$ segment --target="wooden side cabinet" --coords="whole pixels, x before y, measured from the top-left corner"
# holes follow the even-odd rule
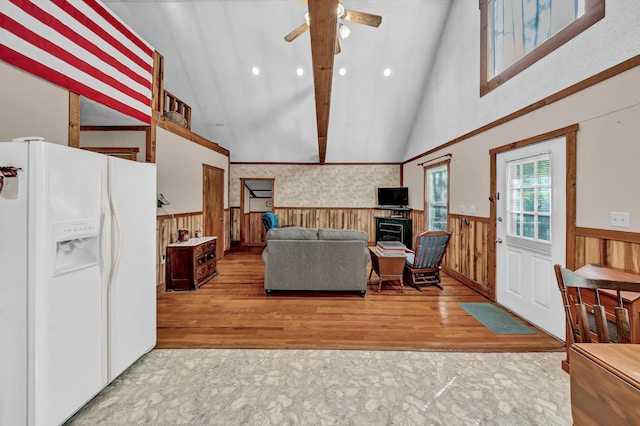
[[[166,279],[166,291],[183,290],[190,290],[194,291],[203,284],[212,278],[218,275],[216,254],[216,247],[217,237],[203,237],[199,238],[192,238],[185,242],[172,243],[167,246]]]

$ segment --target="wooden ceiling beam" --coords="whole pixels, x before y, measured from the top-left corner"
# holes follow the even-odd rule
[[[335,45],[337,26],[337,16],[338,0],[308,0],[310,23],[310,33],[314,81],[318,138],[319,160],[320,165],[325,163],[329,120]]]

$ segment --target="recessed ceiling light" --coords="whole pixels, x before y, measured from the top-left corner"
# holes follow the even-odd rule
[[[252,67],[251,71],[254,76],[258,76],[260,74],[260,70],[259,68],[254,66],[255,67]]]
[[[342,76],[346,75],[347,70],[345,69],[347,68],[342,67],[340,68],[339,68],[338,72],[340,76]]]
[[[384,77],[388,77],[392,74],[392,70],[389,68],[385,68],[382,73]]]
[[[302,67],[301,69],[300,67],[296,69],[296,73],[298,76],[302,76],[304,75],[304,71]]]

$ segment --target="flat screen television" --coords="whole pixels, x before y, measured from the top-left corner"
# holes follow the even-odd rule
[[[407,207],[409,203],[408,202],[408,187],[392,187],[387,188],[380,187],[378,190],[378,207]]]

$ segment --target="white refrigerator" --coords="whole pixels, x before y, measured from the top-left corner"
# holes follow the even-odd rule
[[[138,359],[154,347],[156,340],[156,280],[155,275],[156,169],[154,164],[140,163],[33,139],[25,141],[0,142],[0,292],[0,425],[60,425]]]

